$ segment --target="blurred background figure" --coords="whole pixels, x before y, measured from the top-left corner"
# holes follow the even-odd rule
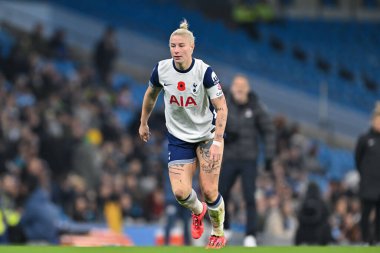
[[[58,28],[51,37],[48,42],[48,46],[50,57],[59,59],[60,60],[66,60],[69,55],[69,50],[66,39],[66,31],[62,28]]]
[[[355,159],[356,167],[360,174],[360,183],[359,194],[361,201],[361,206],[362,210],[361,215],[361,220],[360,224],[362,233],[362,241],[366,243],[380,243],[380,189],[379,185],[380,179],[380,172],[379,168],[380,160],[380,102],[377,102],[372,114],[371,125],[369,131],[358,138],[357,144],[355,150]]]
[[[60,217],[58,208],[52,203],[46,190],[42,188],[40,180],[36,174],[27,172],[23,172],[22,181],[23,184],[21,192],[21,196],[24,202],[24,207],[22,212],[21,225],[27,242],[59,244],[59,230],[58,225]]]
[[[111,26],[106,28],[102,36],[96,44],[94,50],[93,55],[94,61],[94,65],[101,81],[105,84],[109,81],[110,76],[113,70],[114,65],[117,58],[119,49],[118,48],[115,35],[115,29]]]
[[[246,235],[244,242],[244,246],[256,246],[257,219],[255,194],[256,188],[257,165],[259,153],[260,142],[261,140],[265,148],[265,171],[271,171],[272,161],[275,154],[275,131],[273,123],[266,109],[261,103],[255,93],[250,91],[250,85],[248,79],[242,75],[238,75],[234,77],[231,86],[230,93],[227,97],[230,112],[226,129],[225,150],[226,150],[224,160],[220,181],[220,190],[226,201],[226,218],[225,225],[226,229],[230,229],[230,222],[228,208],[230,198],[231,190],[238,177],[241,176],[243,193],[246,211],[246,216],[245,231]]]
[[[307,190],[299,209],[298,216],[298,227],[295,238],[295,244],[298,245],[306,244],[309,245],[326,245],[332,242],[331,229],[329,223],[329,215],[328,208],[326,204],[322,198],[318,185],[314,183],[309,183]]]
[[[292,201],[286,201],[280,202],[278,196],[274,194],[268,199],[269,208],[267,212],[266,222],[263,235],[264,237],[263,244],[268,245],[293,245],[294,238],[298,224],[297,220],[293,211]]]

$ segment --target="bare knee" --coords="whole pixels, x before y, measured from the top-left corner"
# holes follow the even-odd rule
[[[176,199],[180,201],[186,199],[189,195],[190,194],[181,189],[176,189],[173,191]]]
[[[204,189],[203,192],[205,200],[210,203],[215,201],[218,196],[218,192],[217,189]]]

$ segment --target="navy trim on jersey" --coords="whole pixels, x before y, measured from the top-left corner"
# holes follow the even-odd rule
[[[210,98],[208,98],[209,102],[209,109],[211,112],[213,116],[212,122],[212,126],[213,124],[215,127],[216,123],[216,114],[215,109],[212,103]]]
[[[212,75],[213,71],[211,67],[208,67],[204,75],[203,81],[203,85],[207,88],[211,88],[212,87],[216,84],[212,78]]]
[[[161,87],[161,86],[159,82],[158,69],[158,62],[157,64],[154,68],[151,75],[150,79],[150,83],[154,86],[157,87]]]
[[[190,71],[193,67],[195,63],[195,59],[193,58],[192,57],[192,62],[189,68],[185,70],[181,70],[176,67],[175,64],[174,60],[172,60],[172,62],[174,69],[178,72],[182,73],[186,73]]]

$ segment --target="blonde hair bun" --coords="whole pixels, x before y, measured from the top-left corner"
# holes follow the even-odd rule
[[[186,36],[189,38],[191,44],[194,45],[195,39],[194,35],[193,34],[189,29],[189,25],[188,21],[184,18],[181,22],[178,28],[171,34],[170,39],[174,34],[175,35]],[[170,45],[170,40],[169,38],[169,47]]]
[[[181,21],[179,28],[182,29],[189,30],[188,27],[189,29],[189,24],[187,20],[185,19],[182,20],[184,21]]]

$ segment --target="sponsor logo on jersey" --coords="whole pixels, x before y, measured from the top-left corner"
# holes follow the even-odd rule
[[[219,91],[216,93],[216,97],[219,97],[223,95],[223,91]]]
[[[174,84],[167,83],[164,83],[164,86],[169,86]]]
[[[190,107],[197,106],[197,104],[194,98],[190,96],[189,97],[179,96],[177,97],[173,95],[170,98],[170,105],[175,104],[178,106],[183,107]]]

